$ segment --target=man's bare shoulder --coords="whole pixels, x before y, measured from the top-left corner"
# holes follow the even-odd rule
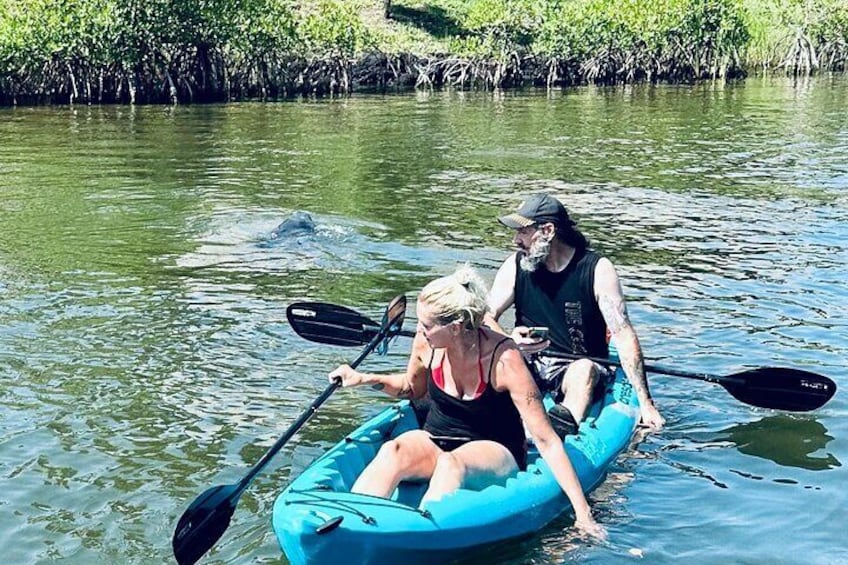
[[[596,288],[599,284],[603,285],[610,284],[618,284],[618,275],[615,267],[611,261],[607,258],[602,256],[599,259],[595,267],[595,276]]]

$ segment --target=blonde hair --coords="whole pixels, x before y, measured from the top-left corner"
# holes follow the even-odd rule
[[[488,290],[484,281],[474,269],[467,264],[458,268],[453,274],[433,280],[424,287],[418,296],[418,300],[432,308],[434,315],[442,325],[459,321],[464,329],[478,329],[482,324],[483,318],[487,310],[487,298]]]

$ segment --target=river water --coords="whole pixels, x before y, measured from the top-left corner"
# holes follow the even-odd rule
[[[755,366],[790,366],[822,373],[848,388],[848,301],[845,289],[848,233],[848,77],[824,77],[810,80],[755,79],[733,84],[574,89],[566,92],[428,93],[301,102],[178,107],[52,107],[0,109],[0,541],[4,563],[168,563],[174,523],[193,499],[210,485],[236,482],[325,387],[327,370],[355,356],[356,350],[323,347],[298,339],[285,320],[286,305],[304,298],[345,304],[377,318],[390,298],[403,291],[411,298],[424,282],[469,261],[489,280],[510,249],[510,233],[494,220],[532,191],[547,190],[562,198],[589,238],[617,265],[648,360],[686,370],[726,374]],[[636,440],[591,499],[610,540],[600,545],[575,536],[567,516],[536,536],[480,553],[478,563],[846,563],[848,408],[844,391],[812,413],[783,413],[751,407],[735,400],[719,386],[656,374],[649,380],[668,427]],[[273,499],[292,476],[386,401],[374,391],[348,390],[336,392],[242,497],[232,524],[206,563],[285,563],[269,525]],[[268,242],[269,234],[292,210],[308,210],[319,224],[315,236]],[[363,366],[381,371],[403,366],[410,342],[399,340],[384,357],[370,356]]]

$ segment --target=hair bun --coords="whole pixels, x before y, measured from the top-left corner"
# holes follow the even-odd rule
[[[459,285],[463,286],[466,290],[471,291],[481,288],[485,289],[485,284],[475,270],[467,263],[465,263],[458,268],[453,275],[454,278]]]
[[[433,307],[438,318],[443,322],[461,321],[465,328],[479,328],[487,308],[488,287],[481,277],[468,263],[462,265],[451,275],[439,278],[427,284],[421,292],[419,298]]]

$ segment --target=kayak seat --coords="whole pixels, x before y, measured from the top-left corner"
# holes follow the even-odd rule
[[[346,489],[342,475],[333,469],[327,468],[316,477],[316,484],[321,486],[320,488],[337,492],[342,492]]]
[[[421,500],[427,489],[429,483],[426,481],[402,481],[394,492],[390,498],[399,503],[415,508],[419,506]]]

